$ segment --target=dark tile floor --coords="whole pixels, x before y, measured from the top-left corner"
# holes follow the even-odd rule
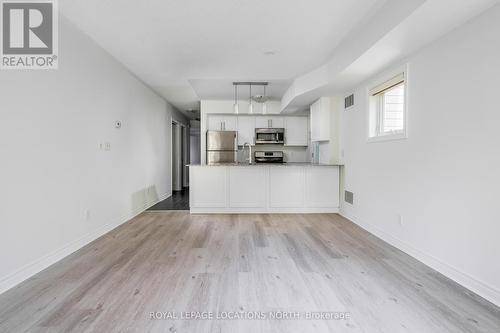
[[[180,191],[174,191],[171,197],[164,200],[149,208],[149,210],[189,210],[189,188],[185,188]]]

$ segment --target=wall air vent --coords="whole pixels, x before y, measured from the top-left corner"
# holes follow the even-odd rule
[[[354,106],[354,94],[352,94],[346,97],[345,98],[345,109],[347,109],[353,106]]]
[[[352,204],[353,204],[354,195],[353,192],[347,191],[345,191],[344,198],[345,202]]]

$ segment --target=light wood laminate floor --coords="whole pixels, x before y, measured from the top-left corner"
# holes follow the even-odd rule
[[[191,215],[187,212],[146,212],[23,283],[0,296],[0,332],[287,332],[417,332],[500,332],[500,309],[494,306],[422,264],[373,236],[336,214],[290,215]],[[301,315],[300,319],[284,320],[214,320],[150,319],[150,312],[164,312],[164,316],[183,316],[184,312],[207,311],[215,316],[229,313],[251,311],[256,315]],[[349,320],[308,320],[303,317],[310,312],[348,312]]]

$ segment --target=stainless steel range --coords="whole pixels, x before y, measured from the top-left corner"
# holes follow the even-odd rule
[[[256,151],[254,156],[255,158],[255,162],[258,163],[284,163],[284,155],[282,151]]]

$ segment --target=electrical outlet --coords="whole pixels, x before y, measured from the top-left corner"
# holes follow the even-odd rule
[[[403,227],[403,219],[402,215],[398,214],[397,217],[397,221],[399,226],[402,227]]]
[[[90,220],[91,215],[90,214],[90,210],[88,209],[84,209],[83,214],[83,219],[86,221]]]

